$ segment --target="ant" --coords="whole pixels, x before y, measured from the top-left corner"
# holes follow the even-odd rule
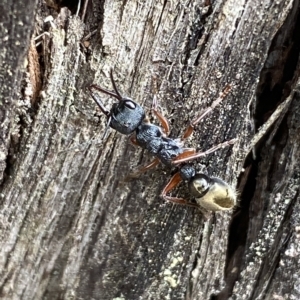
[[[231,90],[230,84],[228,85],[213,104],[193,120],[185,131],[181,138],[173,139],[168,137],[170,132],[168,121],[157,109],[156,96],[154,99],[152,109],[153,112],[160,122],[162,127],[152,124],[146,116],[143,108],[137,103],[130,98],[121,96],[116,86],[111,68],[110,77],[114,91],[110,91],[94,84],[89,87],[90,94],[99,107],[102,112],[107,118],[107,125],[104,137],[110,127],[123,134],[127,135],[135,133],[130,139],[132,143],[141,147],[156,157],[151,163],[141,168],[136,172],[128,176],[134,178],[159,164],[160,162],[170,167],[179,166],[179,170],[170,180],[164,188],[161,194],[163,199],[174,203],[197,207],[199,204],[206,209],[214,211],[229,210],[235,206],[237,197],[234,189],[227,183],[221,179],[216,177],[210,177],[202,173],[196,173],[195,169],[192,165],[188,164],[181,166],[181,164],[212,153],[221,148],[234,144],[235,139],[230,140],[213,147],[206,151],[202,152],[197,152],[195,148],[184,148],[184,142],[193,132],[195,126],[222,101]],[[182,181],[187,181],[190,194],[196,198],[198,204],[188,203],[185,199],[166,195]],[[106,109],[98,95],[92,91],[97,90],[118,99],[118,103],[114,103],[110,111]]]

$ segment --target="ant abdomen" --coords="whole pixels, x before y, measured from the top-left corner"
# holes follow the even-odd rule
[[[236,204],[237,195],[235,190],[227,183],[221,179],[216,177],[209,177],[204,174],[200,173],[196,174],[188,183],[190,193],[195,197],[197,203],[207,210],[216,211],[220,211],[229,210],[233,208]]]

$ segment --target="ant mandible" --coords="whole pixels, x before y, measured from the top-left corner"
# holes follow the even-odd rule
[[[121,96],[116,86],[111,68],[110,76],[114,92],[95,85],[89,87],[90,94],[99,107],[102,112],[107,118],[107,126],[104,135],[105,136],[109,127],[110,127],[123,134],[127,135],[135,132],[135,137],[131,137],[132,143],[141,147],[156,157],[150,164],[141,168],[135,173],[129,176],[134,177],[158,165],[160,162],[168,166],[173,167],[178,166],[179,170],[169,181],[161,193],[161,197],[165,200],[194,207],[198,207],[199,204],[206,209],[214,211],[228,210],[234,207],[236,203],[236,192],[230,185],[221,179],[216,177],[210,177],[202,173],[196,173],[195,169],[192,165],[188,164],[181,166],[181,164],[210,154],[221,148],[234,144],[235,139],[230,140],[215,146],[204,152],[197,152],[195,148],[184,148],[184,142],[193,132],[195,126],[222,101],[231,90],[230,85],[227,85],[224,90],[217,99],[213,102],[212,106],[208,108],[193,120],[185,131],[182,137],[178,139],[169,138],[170,129],[167,119],[158,111],[157,107],[156,98],[154,98],[152,110],[155,115],[161,123],[162,128],[151,123],[146,116],[143,108],[137,103],[130,98]],[[182,181],[187,181],[190,194],[195,197],[198,204],[188,203],[185,199],[166,195]],[[102,92],[118,99],[118,103],[114,103],[110,111],[106,109],[98,95],[93,92],[93,89]]]

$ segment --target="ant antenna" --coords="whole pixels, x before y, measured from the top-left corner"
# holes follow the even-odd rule
[[[94,93],[93,92],[92,88],[96,88],[97,89],[98,87],[94,85],[90,85],[92,86],[89,86],[89,90],[92,97],[99,107],[103,114],[105,114],[107,118],[107,122],[106,127],[104,133],[102,137],[102,141],[103,140],[106,138],[108,131],[109,128],[111,123],[112,117],[110,111],[107,110],[103,104],[99,96]]]
[[[90,92],[92,88],[99,91],[111,96],[114,97],[120,101],[123,101],[123,99],[116,86],[113,76],[113,71],[111,68],[110,74],[110,78],[113,85],[114,91],[116,92],[113,92],[98,86],[93,84],[89,88]],[[91,94],[93,98],[97,103],[99,105],[97,100],[93,97],[93,93],[91,91]],[[103,105],[101,101],[102,106],[103,108]]]
[[[115,92],[118,97],[115,97],[120,101],[124,100],[123,99],[118,90],[115,83],[113,76],[113,70],[111,67],[110,74],[111,81],[113,85],[113,87]]]

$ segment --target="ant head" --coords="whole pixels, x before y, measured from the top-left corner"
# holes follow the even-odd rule
[[[135,131],[142,122],[145,117],[145,113],[143,108],[138,104],[129,98],[122,98],[119,102],[114,104],[110,112],[111,119],[110,126],[117,131],[123,134],[129,134]]]
[[[91,95],[101,110],[107,117],[108,121],[107,128],[109,126],[119,132],[123,134],[130,134],[135,131],[142,122],[145,117],[145,113],[143,108],[138,104],[130,98],[122,97],[119,92],[116,86],[113,76],[112,69],[110,75],[114,90],[114,92],[107,90],[96,85],[90,85],[89,90]],[[112,109],[109,111],[105,108],[101,100],[92,90],[95,89],[118,99],[118,102],[113,104]]]

